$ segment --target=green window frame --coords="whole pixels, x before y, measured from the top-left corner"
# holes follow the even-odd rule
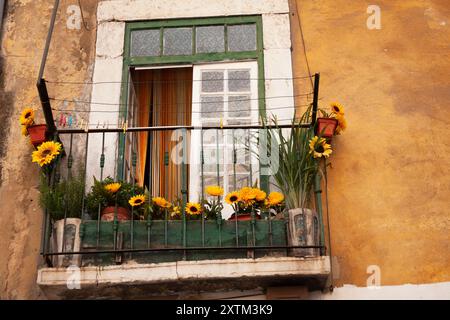
[[[265,116],[265,99],[263,39],[262,18],[260,15],[247,16],[215,17],[187,19],[159,20],[132,22],[127,22],[125,28],[124,54],[123,59],[122,81],[120,113],[120,122],[127,120],[129,70],[133,67],[146,66],[159,66],[177,64],[192,64],[204,62],[237,61],[256,60],[258,67],[258,103],[260,116]],[[192,27],[193,33],[192,39],[193,43],[193,54],[189,55],[175,55],[173,56],[163,55],[163,44],[162,29],[172,27]],[[220,53],[197,53],[195,43],[196,39],[195,35],[196,31],[195,27],[202,26],[216,26],[221,25],[225,26],[225,51]],[[238,52],[232,52],[228,51],[227,37],[227,25],[256,24],[256,50],[252,51]],[[131,32],[138,30],[145,30],[148,29],[160,29],[160,56],[143,56],[133,57],[130,55],[131,51]],[[118,179],[123,179],[124,173],[125,135],[121,132],[119,137],[118,160]],[[268,190],[268,179],[260,179],[262,188]]]

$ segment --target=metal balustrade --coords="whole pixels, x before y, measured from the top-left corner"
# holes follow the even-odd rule
[[[198,220],[188,220],[184,207],[189,199],[189,188],[187,173],[190,164],[182,162],[181,191],[182,204],[180,220],[171,220],[166,211],[163,220],[155,220],[150,213],[145,220],[137,219],[132,206],[130,221],[119,221],[116,210],[113,222],[102,221],[100,205],[97,212],[87,212],[85,196],[94,179],[87,174],[94,169],[88,161],[90,151],[96,149],[98,169],[94,170],[99,180],[104,179],[107,171],[105,165],[112,167],[111,163],[117,163],[117,154],[106,151],[105,141],[126,140],[130,137],[135,137],[141,132],[155,133],[162,132],[178,132],[178,136],[182,137],[183,157],[193,153],[199,153],[201,159],[198,172],[200,176],[200,191],[206,187],[205,177],[204,136],[206,131],[212,131],[215,143],[215,152],[221,151],[220,138],[227,134],[233,138],[230,169],[227,173],[225,163],[220,170],[220,164],[216,163],[216,184],[223,184],[221,172],[231,176],[229,189],[224,192],[239,189],[242,185],[237,185],[236,171],[237,161],[237,131],[241,131],[241,137],[250,142],[252,136],[259,137],[264,130],[280,130],[292,128],[291,124],[266,127],[259,125],[216,127],[206,127],[184,126],[133,128],[97,128],[86,131],[79,129],[66,129],[58,131],[58,137],[65,145],[65,155],[48,176],[48,183],[52,185],[63,179],[71,180],[76,174],[75,170],[81,170],[86,188],[80,200],[83,208],[79,230],[79,245],[66,248],[67,208],[64,213],[63,246],[55,246],[55,237],[53,224],[47,212],[43,232],[42,254],[49,265],[61,264],[61,256],[70,262],[73,257],[77,257],[76,263],[81,265],[122,263],[130,259],[139,262],[153,262],[200,259],[235,258],[252,258],[268,255],[289,255],[297,249],[303,249],[306,255],[324,255],[325,251],[321,213],[320,180],[316,181],[315,207],[318,214],[315,221],[315,240],[313,244],[307,244],[305,238],[300,241],[302,245],[294,246],[289,239],[290,229],[287,212],[275,216],[267,211],[262,210],[259,220],[257,212],[252,211],[250,221],[241,221],[236,218],[226,221],[220,214],[214,219],[207,219],[202,212],[202,218]],[[123,171],[127,177],[113,177],[136,185],[137,150],[134,145],[124,164],[127,168]],[[196,131],[200,134],[200,145],[186,146],[188,133]],[[250,187],[256,179],[261,183],[266,180],[263,176],[253,177],[255,169],[250,166],[247,182]],[[245,143],[245,150],[250,153],[252,148],[258,148],[257,143]],[[305,128],[310,128],[312,123],[299,125]],[[71,239],[70,243],[75,244],[78,240]],[[94,146],[90,149],[89,144],[100,144]],[[164,194],[153,194],[153,196],[164,196]],[[202,191],[201,198],[206,197]],[[78,234],[71,232],[72,237]]]

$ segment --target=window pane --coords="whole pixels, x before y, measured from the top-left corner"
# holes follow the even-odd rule
[[[230,92],[246,92],[250,91],[250,71],[248,70],[234,70],[228,72],[228,88]]]
[[[202,96],[201,99],[201,117],[204,118],[218,118],[223,117],[223,97],[221,96]]]
[[[131,56],[137,57],[138,56],[160,56],[160,29],[153,29],[151,30],[137,30],[131,32]]]
[[[217,148],[215,147],[204,147],[203,152],[204,150],[204,172],[217,174],[217,164],[219,164],[219,173],[224,171],[223,170],[223,166],[224,162],[223,155],[224,155],[223,150],[219,148],[219,152],[217,154]]]
[[[208,26],[204,27],[196,27],[196,51],[199,53],[204,53],[223,52],[225,51],[224,38],[224,26]]]
[[[228,116],[233,118],[248,117],[250,116],[250,111],[251,103],[250,98],[252,98],[248,95],[244,95],[240,96],[229,96],[228,101],[228,107],[229,111]]]
[[[169,28],[164,30],[164,43],[163,45],[164,55],[192,55],[192,28]]]
[[[217,175],[205,175],[204,177],[204,181],[205,189],[207,186],[216,185],[217,185],[218,181],[217,179]],[[221,175],[219,178],[219,185],[223,187],[223,178]],[[207,196],[206,192],[205,191],[205,196]]]
[[[223,137],[224,133],[222,132],[225,130],[208,129],[210,130],[203,130],[203,145],[212,144],[212,145],[221,144],[223,143]]]
[[[247,24],[245,25],[236,25],[228,26],[228,50],[233,52],[242,51],[252,51],[256,50],[256,24]]]
[[[249,175],[247,174],[236,174],[236,185],[233,184],[235,184],[234,175],[228,175],[228,190],[226,191],[227,193],[241,189],[243,187],[252,185],[250,183]]]
[[[205,71],[203,72],[202,73],[202,92],[223,92],[224,90],[224,75],[223,71]]]

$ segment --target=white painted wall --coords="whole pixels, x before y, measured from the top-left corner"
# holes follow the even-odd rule
[[[394,286],[366,287],[358,287],[351,285],[344,285],[343,287],[335,288],[333,292],[324,294],[319,291],[311,292],[309,298],[311,300],[393,300],[443,300],[450,300],[450,282],[443,282],[441,283],[422,284],[418,285],[409,284]]]

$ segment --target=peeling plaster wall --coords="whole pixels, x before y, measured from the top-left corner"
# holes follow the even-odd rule
[[[327,107],[330,102],[339,100],[345,107],[348,129],[333,141],[332,167],[329,171],[329,199],[332,255],[334,255],[335,285],[352,284],[364,287],[369,276],[366,271],[369,265],[379,265],[381,273],[381,285],[419,284],[450,281],[450,212],[449,208],[450,124],[450,5],[449,1],[427,0],[387,1],[297,0],[311,71],[321,73],[320,94],[322,106]],[[291,14],[294,74],[298,77],[307,74],[297,16]],[[375,3],[381,8],[381,30],[369,30],[366,25],[368,16],[367,7]],[[310,87],[309,83],[298,81],[295,88],[299,93]],[[291,11],[295,13],[295,0],[291,4]]]
[[[22,109],[29,105],[37,110],[37,122],[43,122],[36,86],[37,77],[54,1],[9,0],[5,9],[1,54],[0,100],[1,106],[0,128],[3,141],[8,141],[0,149],[0,177],[0,265],[0,299],[35,299],[44,298],[36,284],[38,266],[43,265],[39,255],[41,235],[42,212],[38,204],[38,188],[39,178],[37,165],[31,163],[31,147],[26,139],[21,136],[18,118]],[[80,29],[68,29],[67,22],[74,14],[68,10],[69,6],[78,4],[76,0],[61,1],[45,73],[46,80],[83,82],[90,81],[96,33],[95,25],[97,1],[92,0],[82,2],[84,14],[89,31],[85,30],[82,25]],[[90,100],[90,86],[78,85],[68,85],[60,86],[48,84],[49,96],[64,99]],[[68,110],[85,110],[88,105],[59,101],[51,103],[54,108]],[[58,117],[58,111],[53,116]]]
[[[450,4],[443,0],[376,1],[382,11],[382,30],[368,30],[366,26],[368,1],[323,0],[299,0],[306,45],[312,71],[321,73],[321,104],[336,100],[345,104],[349,128],[334,141],[333,168],[329,170],[329,198],[335,285],[352,284],[365,287],[368,276],[366,272],[368,265],[380,265],[382,285],[415,284],[450,281],[449,218],[448,201],[450,194],[447,171],[450,164],[449,122],[450,80]],[[0,146],[0,299],[18,299],[45,298],[36,285],[37,268],[43,265],[39,252],[42,213],[38,204],[38,169],[30,160],[31,147],[21,135],[17,120],[23,106],[40,107],[35,84],[50,17],[53,1],[9,0],[4,20],[0,66],[0,128],[3,141],[10,142]],[[68,0],[61,3],[45,75],[46,80],[83,82],[91,80],[95,58],[97,0],[82,2],[88,28],[69,30],[66,24],[71,15],[67,7],[78,4],[76,0]],[[91,85],[49,85],[50,97],[90,101]],[[291,16],[294,76],[306,76],[304,55],[295,14]],[[230,15],[239,10],[251,10],[259,1],[247,2],[237,0],[229,2]],[[88,110],[89,105],[55,100],[53,107],[60,109]],[[103,1],[101,13],[106,14],[119,3],[131,3],[131,0]],[[297,79],[293,85],[297,95],[311,89],[308,81]],[[98,21],[111,21],[131,13],[126,11],[117,11],[112,18],[105,15],[99,16]],[[286,12],[286,8],[273,1],[272,12]],[[151,8],[154,18],[162,18],[162,8]],[[143,8],[137,12],[146,16],[149,10],[142,0],[137,0]],[[284,47],[285,43],[264,43],[275,49]],[[216,15],[199,7],[198,15]],[[176,14],[177,5],[168,4]],[[39,111],[37,119],[44,120]]]

